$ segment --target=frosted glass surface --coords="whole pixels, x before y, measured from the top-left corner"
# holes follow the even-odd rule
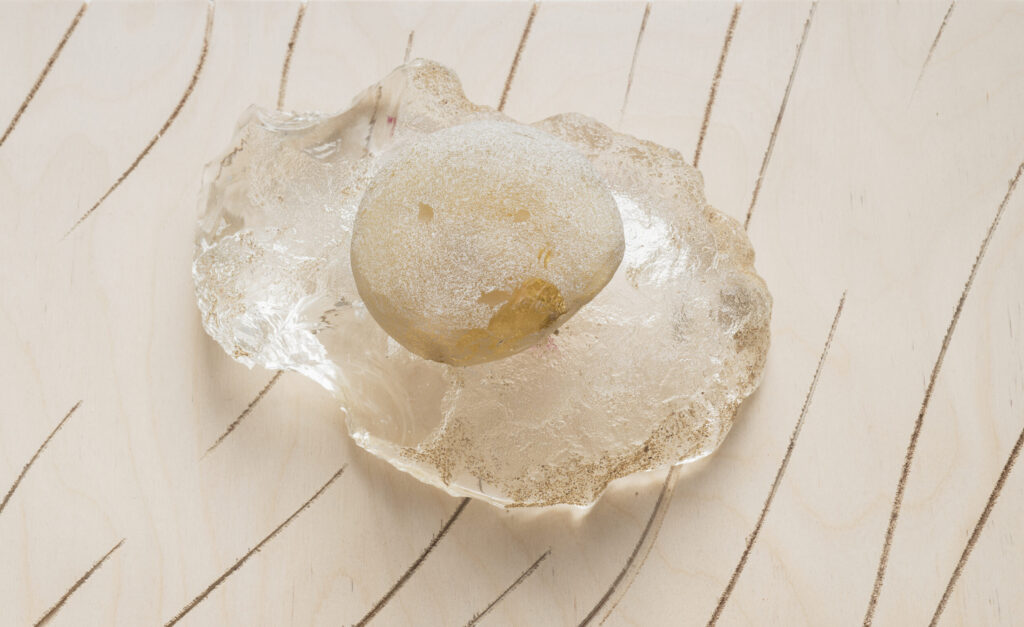
[[[603,290],[544,340],[510,357],[470,366],[454,366],[422,358],[403,347],[378,324],[359,295],[350,263],[353,224],[367,185],[391,154],[434,131],[472,122],[513,120],[490,108],[468,102],[453,72],[435,63],[419,60],[401,67],[357,97],[350,108],[336,115],[272,112],[253,107],[242,116],[230,150],[206,169],[194,266],[197,297],[206,330],[233,358],[249,366],[294,370],[312,378],[338,397],[351,435],[361,446],[418,478],[456,495],[473,496],[501,506],[591,505],[611,480],[639,471],[695,460],[714,451],[731,428],[739,403],[758,386],[768,348],[771,296],[753,267],[754,253],[740,225],[706,204],[701,175],[675,151],[622,134],[580,114],[562,114],[531,125],[578,149],[603,179],[621,215],[625,246],[622,261]]]

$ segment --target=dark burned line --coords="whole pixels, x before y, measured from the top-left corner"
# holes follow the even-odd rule
[[[57,46],[51,54],[42,70],[4,132],[0,139],[0,147],[4,144],[22,116],[59,57],[67,42],[75,30],[88,7],[88,2],[84,2],[81,6],[63,35]]]
[[[379,84],[378,84],[375,91],[374,106],[368,126],[368,130],[366,136],[364,149],[368,155],[371,151],[371,143],[378,118],[380,104],[382,103],[383,87]]]
[[[407,43],[403,59],[403,63],[407,63],[410,61],[414,40],[415,30],[411,30],[408,36]]]
[[[42,443],[23,468],[0,503],[0,513],[2,513],[9,501],[21,482],[44,449],[56,434],[80,406],[83,402],[80,400],[71,408],[46,438]]]
[[[116,550],[122,546],[124,540],[123,538],[116,544],[105,554],[74,583],[57,602],[35,623],[35,627],[40,627],[48,622],[57,613],[70,597],[74,593],[95,573]]]
[[[281,370],[276,372],[273,376],[236,419],[229,425],[225,431],[204,453],[202,457],[204,458],[224,441],[229,434],[234,431],[245,418],[253,411],[255,407],[278,381],[281,376],[285,371]],[[335,306],[330,308],[321,315],[319,322],[320,326],[313,331],[314,336],[329,326],[327,318],[339,309]],[[231,154],[241,150],[241,146],[234,150]],[[369,143],[369,135],[366,142]],[[244,139],[242,143],[244,146]]]
[[[634,49],[622,105],[620,112],[619,127],[621,127],[623,122],[634,78],[639,52],[648,21],[651,9],[651,4],[649,1],[645,6]]]
[[[645,562],[659,534],[662,522],[668,510],[679,472],[679,466],[675,466],[667,473],[663,485],[647,522],[633,550],[622,569],[598,602],[580,624],[580,627],[590,624],[604,606],[608,604],[615,592],[622,586],[619,596],[606,611],[601,623],[608,618],[630,586]],[[741,5],[737,3],[734,8],[726,34],[726,38],[716,71],[700,134],[695,161],[699,158],[700,151],[724,62],[733,34]],[[636,53],[634,51],[634,65]]]
[[[954,588],[960,577],[968,559],[975,546],[1005,483],[1018,457],[1024,442],[1024,430],[1022,430],[1005,464],[989,497],[985,507],[977,522],[945,589],[940,601],[930,622],[930,627],[936,626],[946,606]]]
[[[430,542],[420,555],[370,611],[357,623],[356,627],[362,627],[369,623],[390,601],[398,591],[418,569],[440,541],[446,535],[450,528],[459,517],[470,501],[468,497],[462,499],[457,508]]]
[[[224,441],[254,409],[255,407],[278,381],[284,371],[278,371],[274,375],[240,414],[226,429],[208,449],[203,454],[204,458]]]
[[[97,210],[102,203],[109,197],[140,164],[175,121],[194,90],[206,60],[214,21],[214,3],[210,0],[208,3],[204,36],[200,54],[197,64],[190,80],[183,94],[162,126],[131,164],[108,189],[74,224],[65,234],[62,239],[66,238]]]
[[[650,531],[642,544],[642,548],[638,559],[634,561],[628,569],[626,576],[621,580],[613,601],[612,600],[599,624],[604,624],[629,590],[649,556],[653,548],[672,500],[672,496],[681,471],[681,466],[677,466],[670,469],[662,486],[666,493],[659,510],[657,504],[652,512],[653,520]]]
[[[711,627],[717,623],[745,566],[758,537],[771,505],[780,486],[798,440],[829,352],[845,302],[846,295],[845,291],[840,300],[825,343],[797,421],[793,431],[786,451],[778,469],[760,514],[752,532],[747,538],[745,548],[707,624]]]
[[[917,80],[915,84],[915,92],[923,77],[926,69],[931,60],[956,4],[954,0],[950,4],[941,22],[937,32],[931,45],[921,69]]]
[[[872,623],[886,570],[895,529],[898,521],[907,481],[920,434],[931,397],[948,348],[980,265],[1007,205],[1024,171],[1024,162],[1021,162],[1014,176],[1009,183],[1007,191],[1002,200],[983,240],[942,341],[939,353],[933,367],[920,409],[910,438],[899,478],[874,582],[863,624],[867,627]]]
[[[660,528],[662,521],[670,503],[680,469],[678,465],[672,467],[667,474],[660,492],[648,520],[624,566],[606,591],[578,626],[583,627],[590,624],[601,610],[609,601],[628,574],[632,573],[634,578],[650,550]],[[638,563],[637,558],[641,551],[646,546],[646,551]],[[615,608],[614,604],[609,612]]]
[[[508,95],[520,61],[539,7],[538,3],[534,2],[531,8],[527,21],[525,25],[507,77],[502,92],[497,109],[499,112],[503,110],[506,104]]]
[[[481,611],[474,615],[466,625],[466,627],[471,627],[475,625],[511,592],[516,588],[535,571],[543,560],[549,556],[552,550],[548,549],[507,588],[485,608]]]
[[[307,6],[306,0],[302,0],[298,9],[296,17],[287,46],[286,54],[283,63],[279,85],[277,104],[277,109],[283,110],[289,72],[296,42],[300,32]]]
[[[729,50],[743,3],[737,2],[734,6],[728,26],[717,66],[713,78],[706,105],[693,160],[694,167],[698,166],[713,107]]]
[[[202,592],[186,605],[182,610],[166,623],[164,627],[170,627],[178,622],[207,597],[214,590],[231,575],[244,565],[246,561],[265,546],[271,540],[276,536],[315,501],[341,476],[347,467],[347,463],[333,474],[331,478],[301,506],[251,549],[215,580]]]
[[[769,141],[755,185],[751,201],[744,223],[744,229],[748,228],[759,194],[768,165],[772,156],[779,129],[782,122],[797,72],[811,25],[818,5],[818,0],[813,1],[804,25],[800,41],[798,45],[794,61],[777,117],[772,130]]]

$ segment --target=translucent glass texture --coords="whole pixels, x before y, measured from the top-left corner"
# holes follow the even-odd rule
[[[454,495],[476,497],[500,506],[592,505],[611,480],[639,471],[695,460],[714,451],[730,429],[739,405],[758,385],[768,349],[771,297],[753,267],[754,253],[741,226],[706,204],[701,175],[674,150],[618,133],[588,117],[566,113],[529,125],[569,143],[593,165],[615,202],[622,219],[625,245],[622,261],[606,286],[548,337],[514,355],[476,365],[455,366],[422,358],[403,347],[378,324],[359,295],[350,263],[354,218],[369,182],[394,154],[432,132],[474,122],[515,120],[467,100],[454,73],[435,63],[419,60],[400,67],[356,98],[349,109],[335,115],[275,112],[252,107],[242,116],[229,151],[205,170],[193,269],[198,303],[207,332],[240,363],[296,371],[318,382],[338,398],[350,433],[358,444],[403,470]]]
[[[616,202],[589,161],[569,144],[530,126],[496,121],[477,121],[437,131],[391,152],[364,193],[353,229],[352,269],[360,295],[375,320],[404,347],[421,356],[454,365],[473,365],[509,356],[540,342],[596,295],[613,276],[625,252],[623,228]]]

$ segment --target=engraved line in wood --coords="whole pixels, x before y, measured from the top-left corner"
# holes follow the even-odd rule
[[[245,418],[253,411],[255,407],[264,397],[277,382],[278,380],[285,371],[277,371],[274,375],[236,419],[229,425],[225,431],[204,453],[202,458],[204,458],[224,441],[229,434],[234,431]],[[325,328],[331,327],[327,320],[330,315],[339,309],[333,306],[322,314],[319,321],[319,327],[313,331],[314,336]],[[241,145],[229,154],[225,159],[229,158],[241,149]],[[367,143],[370,141],[368,135]],[[242,143],[244,146],[244,139]]]
[[[186,605],[182,610],[166,623],[164,627],[169,627],[177,623],[201,602],[215,589],[231,575],[244,565],[247,560],[260,550],[286,527],[300,514],[304,511],[328,489],[343,473],[347,467],[346,463],[337,471],[300,507],[294,512],[215,580],[202,592]]]
[[[973,549],[989,517],[1003,487],[1018,457],[1024,442],[1024,430],[1022,430],[1000,474],[983,511],[978,520],[955,568],[932,618],[930,622],[930,627],[936,626],[946,606],[954,588]]]
[[[210,42],[214,20],[214,4],[212,0],[208,2],[204,36],[198,61],[190,80],[183,94],[169,116],[161,127],[130,165],[109,188],[74,224],[65,234],[62,239],[66,238],[99,208],[98,207],[107,199],[140,164],[175,121],[194,90],[206,60]]]
[[[769,141],[755,185],[751,201],[744,223],[744,229],[748,228],[759,194],[768,165],[772,155],[780,126],[783,119],[808,35],[818,4],[818,0],[814,0],[809,11],[797,49],[793,64],[777,117],[772,130]]]
[[[411,57],[412,49],[414,42],[415,30],[411,30],[408,36],[407,44],[404,55],[403,63],[408,63]]]
[[[9,501],[21,482],[44,449],[56,434],[81,405],[82,401],[80,399],[66,414],[46,438],[29,460],[23,468],[0,503],[0,513],[2,513]]]
[[[734,6],[726,32],[724,42],[713,78],[706,105],[693,160],[693,167],[698,167],[699,161],[709,124],[711,114],[728,54],[743,3],[737,2]]]
[[[502,112],[506,104],[508,95],[513,81],[524,49],[526,44],[540,4],[535,1],[532,6],[522,34],[507,77],[502,92],[497,110]]]
[[[591,623],[617,590],[622,582],[630,575],[627,586],[635,576],[650,550],[669,506],[681,466],[672,466],[667,475],[650,516],[636,544],[622,569],[593,608],[580,623],[578,627],[583,627]],[[644,549],[643,558],[638,563],[637,558]],[[615,608],[612,604],[604,618]]]
[[[105,554],[74,583],[57,602],[35,623],[35,627],[40,627],[48,623],[53,616],[57,613],[69,598],[73,594],[95,573],[116,550],[122,546],[124,540],[123,538],[116,544]]]
[[[403,587],[447,533],[471,500],[467,497],[462,499],[457,508],[430,542],[420,555],[370,611],[357,623],[356,627],[362,627],[369,623],[379,611],[387,605],[401,587]]]
[[[600,609],[602,605],[606,605],[613,594],[618,591],[617,597],[608,608],[599,624],[604,623],[629,589],[646,560],[660,531],[661,525],[668,508],[678,475],[679,467],[675,466],[667,473],[660,495],[654,506],[649,520],[624,568],[597,605],[583,621],[581,626],[589,623]],[[706,107],[694,160],[695,168],[698,161],[708,122],[727,54],[734,32],[741,8],[741,4],[736,2],[728,25],[725,39]],[[642,547],[643,552],[639,560],[635,560]],[[619,586],[624,580],[626,585]]]
[[[747,538],[745,548],[708,622],[708,627],[716,625],[744,568],[761,531],[771,505],[778,491],[798,440],[829,352],[844,307],[846,296],[845,291],[840,300],[825,343],[797,421],[785,453],[776,474],[760,514],[751,534]]]
[[[291,63],[295,45],[301,29],[307,6],[306,0],[304,0],[300,3],[287,47],[286,54],[284,58],[279,86],[277,101],[277,109],[283,109]]]
[[[207,450],[203,455],[204,458],[224,441],[253,410],[255,407],[278,381],[284,371],[278,371],[274,375],[246,407]]]
[[[638,559],[633,562],[624,578],[608,602],[606,611],[599,624],[603,625],[625,596],[632,585],[649,556],[654,546],[661,529],[664,519],[671,504],[674,491],[682,466],[675,466],[667,473],[663,488],[666,492],[659,511],[655,506],[656,511],[652,511],[654,521],[650,532],[644,542]]]
[[[377,121],[379,109],[382,99],[383,87],[378,84],[375,91],[374,108],[369,121],[368,129],[365,141],[365,150],[369,155],[371,147],[371,142]],[[322,319],[322,323],[326,324],[326,313]]]
[[[656,502],[648,522],[624,568],[599,603],[584,620],[582,626],[590,622],[603,605],[607,605],[612,595],[617,593],[615,600],[611,602],[599,624],[603,624],[608,618],[629,589],[646,560],[659,534],[662,522],[667,512],[678,476],[678,465],[667,473],[659,498]],[[694,160],[694,167],[697,164],[724,64],[741,8],[741,3],[736,3],[733,10],[706,107]],[[643,552],[639,560],[635,560],[642,546]]]
[[[884,579],[894,534],[899,516],[909,473],[924,420],[936,381],[968,295],[975,279],[977,272],[1006,207],[1024,171],[1024,161],[1022,161],[1011,181],[982,242],[941,344],[940,350],[932,369],[919,412],[909,442],[897,485],[876,574],[863,623],[865,627],[871,625]]]
[[[649,1],[645,6],[634,49],[622,105],[620,112],[619,127],[621,128],[624,118],[634,78],[639,52],[650,14],[651,4]]]
[[[916,80],[914,91],[916,91],[924,75],[926,69],[935,51],[946,26],[955,7],[955,0],[953,0],[950,4],[943,18],[920,71],[917,81]]]
[[[500,602],[534,572],[539,566],[542,561],[550,555],[551,549],[549,548],[526,570],[507,588],[485,608],[481,611],[474,615],[466,625],[466,627],[473,627]]]
[[[57,46],[51,54],[42,70],[10,122],[0,139],[0,147],[4,144],[31,102],[57,60],[69,39],[78,25],[88,6],[88,2],[84,2],[81,6],[63,35]]]

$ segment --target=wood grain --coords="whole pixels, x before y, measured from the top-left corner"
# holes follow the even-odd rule
[[[939,622],[955,586],[958,581],[977,542],[1009,476],[1013,469],[1024,443],[1024,430],[1022,430],[1008,457],[1006,462],[995,484],[983,510],[964,548],[960,558],[950,577],[949,581],[937,606],[929,625],[935,627]]]
[[[121,539],[108,551],[102,556],[87,570],[79,577],[54,605],[35,623],[35,627],[40,627],[49,623],[52,618],[57,614],[71,596],[100,568],[115,551],[123,545],[125,539]]]
[[[293,26],[282,66],[281,75],[278,92],[277,105],[277,109],[283,109],[292,57],[294,53],[294,49],[300,33],[307,6],[306,0],[302,0],[297,10],[295,21]]]
[[[42,442],[23,467],[0,502],[0,513],[2,513],[10,500],[26,475],[52,439],[81,405],[81,400],[71,407],[71,408]]]
[[[535,2],[532,5],[521,35],[518,46],[509,69],[497,108],[498,111],[503,111],[505,107],[510,90],[524,49],[527,43],[531,29],[539,7],[539,4]]]
[[[343,473],[346,467],[344,465],[334,474],[308,499],[297,509],[248,551],[234,562],[231,566],[215,579],[201,592],[184,606],[181,610],[165,623],[165,627],[170,627],[178,623],[198,605],[209,597],[212,592],[238,570],[256,553],[260,551],[263,547],[280,533],[297,517],[304,511],[330,487]]]
[[[750,204],[744,222],[744,227],[748,229],[765,175],[772,156],[781,124],[785,114],[790,95],[806,42],[818,4],[816,0],[812,4],[806,19],[800,39],[797,46],[792,67],[770,137],[762,159],[761,167],[755,182]]]
[[[756,543],[772,503],[778,491],[795,449],[809,409],[840,319],[846,299],[845,291],[840,300],[804,401],[784,455],[776,472],[763,506],[751,533],[746,538],[746,544],[738,562],[729,579],[708,622],[708,627],[712,627],[717,624]]]
[[[872,624],[875,611],[884,580],[894,536],[906,490],[906,486],[929,405],[938,377],[968,296],[975,281],[978,271],[1008,203],[1011,198],[1024,171],[1024,162],[1021,162],[1010,181],[1005,195],[999,205],[979,249],[942,340],[938,354],[933,366],[919,411],[916,418],[902,466],[883,543],[877,571],[864,620],[865,626]]]
[[[928,65],[932,58],[944,31],[956,5],[955,0],[953,0],[950,4],[940,23],[934,38],[923,63],[915,87],[920,84]]]
[[[1024,198],[1014,186],[1024,160],[1024,6],[1012,3],[638,3],[397,3],[351,2],[217,3],[192,0],[175,3],[8,3],[0,6],[0,116],[7,128],[0,144],[0,380],[5,381],[0,443],[0,625],[141,625],[355,625],[373,610],[371,625],[702,625],[831,625],[863,622],[875,581],[880,591],[867,614],[872,624],[1014,625],[1024,616],[1020,409],[1024,404]],[[668,474],[663,470],[616,483],[591,511],[508,511],[447,497],[354,446],[334,400],[302,377],[247,370],[227,356],[201,329],[190,272],[201,167],[228,148],[235,122],[249,104],[334,112],[406,58],[432,58],[454,67],[469,97],[527,122],[574,109],[698,160],[709,204],[749,227],[759,270],[774,294],[773,344],[763,382],[717,454]],[[850,291],[825,359],[822,348],[840,291]]]
[[[474,615],[466,625],[466,627],[471,627],[476,624],[527,578],[534,573],[544,559],[550,555],[550,549],[538,557],[533,563],[489,604],[482,610]]]
[[[85,1],[80,7],[41,71],[36,80],[13,116],[0,138],[0,147],[4,144],[26,110],[63,50],[69,39],[80,22],[89,4]]]
[[[180,98],[174,106],[170,114],[155,134],[131,163],[100,197],[68,230],[64,237],[68,236],[96,211],[100,206],[135,170],[146,157],[175,121],[194,90],[204,65],[209,49],[214,20],[214,1],[209,0],[206,9],[206,23],[202,45],[196,66],[188,83]]]
[[[432,537],[430,541],[419,555],[377,602],[357,624],[358,627],[362,627],[370,622],[391,600],[416,572],[457,520],[464,510],[470,503],[470,498],[463,498],[452,514],[444,523],[438,532]]]
[[[742,7],[741,3],[737,2],[734,7],[725,35],[721,51],[709,92],[699,135],[692,162],[695,167],[699,167],[699,160],[709,124],[711,115],[727,57]]]
[[[646,3],[644,9],[639,27],[635,46],[623,98],[619,121],[620,128],[624,119],[634,78],[638,57],[650,15],[651,7],[651,3]]]

